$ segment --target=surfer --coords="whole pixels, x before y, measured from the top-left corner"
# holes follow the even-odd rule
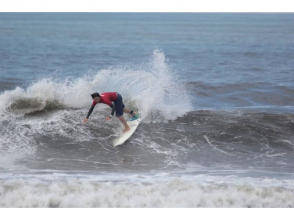
[[[108,92],[100,94],[96,92],[90,95],[92,96],[93,101],[92,105],[88,113],[86,118],[84,119],[83,123],[86,123],[94,108],[96,104],[101,103],[109,105],[112,109],[111,114],[105,118],[108,122],[113,116],[115,111],[116,111],[116,115],[124,126],[125,126],[123,133],[125,133],[130,130],[130,128],[127,123],[124,117],[123,116],[123,112],[131,114],[133,116],[135,116],[136,111],[135,113],[133,110],[126,109],[124,105],[122,97],[119,93],[115,92]]]

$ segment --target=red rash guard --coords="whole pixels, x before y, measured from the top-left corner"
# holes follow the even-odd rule
[[[112,102],[116,101],[117,97],[117,93],[115,92],[107,92],[105,93],[100,94],[101,98],[100,97],[100,102],[95,102],[95,100],[93,100],[92,106],[94,106],[99,103],[103,103],[109,105],[111,108]]]
[[[113,115],[115,110],[115,106],[112,102],[116,101],[117,99],[117,93],[115,92],[105,92],[107,93],[102,93],[100,96],[100,102],[96,102],[94,99],[92,105],[87,115],[87,117],[88,119],[91,114],[96,104],[101,103],[103,103],[109,105],[112,109],[111,114],[111,118]]]

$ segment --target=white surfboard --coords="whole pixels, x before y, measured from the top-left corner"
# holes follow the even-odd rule
[[[126,140],[128,140],[135,131],[137,128],[141,120],[139,116],[139,113],[137,113],[135,117],[131,118],[128,120],[127,121],[128,126],[129,124],[130,130],[128,132],[124,133],[121,134],[118,138],[114,140],[113,145],[116,146],[123,144]]]

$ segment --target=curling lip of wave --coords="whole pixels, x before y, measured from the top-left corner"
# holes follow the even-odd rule
[[[74,79],[68,78],[64,81],[49,79],[43,79],[37,82],[33,83],[28,87],[24,89],[18,87],[11,91],[6,91],[0,95],[0,112],[10,111],[13,114],[26,114],[47,109],[65,109],[70,108],[79,109],[89,107],[91,103],[90,94],[94,91],[104,92],[111,91],[116,91],[122,94],[125,101],[135,104],[140,110],[143,118],[154,115],[154,111],[166,111],[161,115],[171,119],[184,114],[192,109],[190,99],[184,87],[176,83],[176,76],[169,67],[165,60],[165,56],[163,52],[155,49],[151,60],[139,68],[123,67],[113,67],[108,69],[104,69],[90,75],[86,75],[80,78]],[[181,104],[181,108],[179,108],[179,101]]]

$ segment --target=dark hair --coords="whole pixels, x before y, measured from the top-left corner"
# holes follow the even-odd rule
[[[91,94],[92,99],[94,99],[96,97],[102,97],[98,94],[100,93],[94,92],[96,93]]]

